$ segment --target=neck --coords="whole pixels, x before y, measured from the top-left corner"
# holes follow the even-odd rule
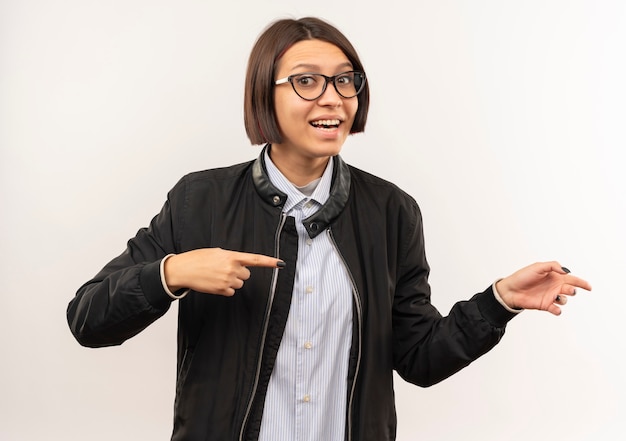
[[[329,156],[317,157],[305,157],[289,154],[289,149],[285,149],[278,145],[272,145],[269,151],[269,154],[272,161],[284,176],[295,185],[301,187],[306,185],[322,176],[330,158]]]

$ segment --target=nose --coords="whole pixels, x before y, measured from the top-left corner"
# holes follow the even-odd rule
[[[321,96],[317,100],[319,105],[324,106],[340,107],[343,103],[343,99],[338,93],[336,89],[333,81],[328,81],[325,90]]]

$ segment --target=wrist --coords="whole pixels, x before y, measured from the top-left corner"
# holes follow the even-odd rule
[[[514,299],[514,295],[510,289],[506,285],[505,279],[500,279],[494,283],[493,288],[495,297],[500,304],[509,311],[517,313],[524,309],[517,307]]]
[[[175,269],[175,258],[178,256],[174,254],[166,255],[161,262],[161,279],[164,289],[169,296],[174,299],[179,299],[186,296],[189,291],[176,277],[177,273]]]

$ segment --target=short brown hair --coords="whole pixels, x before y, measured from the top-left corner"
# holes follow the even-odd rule
[[[328,42],[340,48],[351,63],[354,70],[364,71],[363,67],[356,51],[350,42],[338,29],[322,20],[314,17],[307,17],[296,20],[292,19],[282,19],[270,24],[257,40],[251,52],[248,64],[245,83],[244,104],[244,121],[247,134],[252,144],[275,143],[282,143],[282,137],[275,117],[274,100],[274,87],[276,63],[280,58],[291,46],[300,41],[316,39]],[[364,131],[369,105],[369,89],[366,81],[364,88],[358,96],[358,109],[350,133],[356,133]]]

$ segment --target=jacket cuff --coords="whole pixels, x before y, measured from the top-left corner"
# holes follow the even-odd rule
[[[140,284],[146,300],[156,309],[167,309],[173,300],[164,289],[161,279],[160,268],[161,261],[159,259],[158,261],[146,264],[141,270],[140,275]]]
[[[496,327],[501,328],[505,327],[507,323],[521,312],[522,310],[518,312],[512,312],[499,303],[494,292],[493,285],[482,293],[475,295],[475,301],[477,302],[478,308],[484,318],[489,322]]]

